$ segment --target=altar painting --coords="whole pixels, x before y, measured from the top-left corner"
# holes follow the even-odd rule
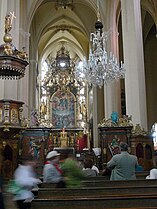
[[[51,101],[52,105],[52,124],[54,128],[70,128],[75,127],[75,98],[73,94],[71,92],[67,91],[57,91],[52,97]]]

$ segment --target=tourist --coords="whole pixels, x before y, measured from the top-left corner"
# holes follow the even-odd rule
[[[143,164],[143,158],[139,158],[138,160],[138,164],[135,170],[137,172],[143,172],[144,171]]]
[[[22,165],[21,163],[15,171],[14,174],[14,179],[18,184],[21,188],[17,194],[15,194],[14,199],[16,202],[19,209],[27,209],[31,208],[31,205],[30,200],[34,198],[34,196],[32,192],[32,188],[38,186],[36,185],[41,183],[41,181],[34,176],[36,176],[34,170],[36,164],[35,160],[34,162],[31,158],[26,158],[22,160]]]
[[[107,164],[107,166],[110,170],[111,168],[111,173],[110,180],[132,180],[136,179],[135,171],[137,164],[138,166],[138,161],[136,156],[128,153],[128,144],[124,142],[120,142],[120,147],[121,153],[119,154],[114,155],[111,159]]]
[[[150,173],[147,177],[146,175],[146,179],[157,179],[157,156],[155,152],[155,155],[153,159],[153,167],[150,171]]]
[[[52,151],[51,151],[47,154],[46,159],[46,160],[43,171],[43,181],[49,183],[55,183],[57,188],[60,188],[65,187],[65,183],[63,179],[63,172],[59,165],[60,155],[61,154],[54,150]]]
[[[93,168],[93,160],[89,158],[86,158],[84,161],[84,165],[83,172],[86,177],[94,177],[98,175],[98,171],[95,169],[98,167],[94,166]]]

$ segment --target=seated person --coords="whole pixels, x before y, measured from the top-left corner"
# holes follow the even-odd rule
[[[142,165],[143,165],[143,158],[139,158],[138,161],[139,164],[137,166],[135,170],[136,172],[140,172],[144,171],[144,169]]]
[[[153,161],[153,165],[154,167],[150,170],[150,174],[145,178],[148,179],[157,179],[157,156],[154,156]]]
[[[86,177],[94,177],[98,175],[97,171],[96,170],[91,167],[93,167],[93,163],[92,159],[88,158],[87,157],[84,161],[84,165],[83,172]]]
[[[98,176],[100,172],[99,171],[98,167],[95,165],[93,165],[92,168],[92,170],[95,170],[97,174]]]

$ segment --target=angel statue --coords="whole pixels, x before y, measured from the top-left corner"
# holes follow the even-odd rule
[[[118,123],[119,115],[118,117],[118,112],[112,112],[111,117],[112,122],[117,123]]]

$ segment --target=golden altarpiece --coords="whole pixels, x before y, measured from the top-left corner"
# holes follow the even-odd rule
[[[84,82],[78,82],[75,78],[74,69],[74,65],[70,58],[69,53],[65,48],[63,44],[57,54],[54,60],[50,55],[46,61],[47,69],[45,73],[41,82],[40,91],[41,92],[40,99],[40,106],[39,110],[33,110],[30,117],[29,126],[22,134],[21,142],[20,144],[21,156],[25,156],[29,154],[33,155],[33,157],[39,160],[41,166],[43,165],[45,158],[46,153],[52,149],[56,149],[61,152],[66,152],[74,154],[81,152],[85,148],[87,147],[87,143],[86,124],[87,120],[86,99],[86,87]]]

